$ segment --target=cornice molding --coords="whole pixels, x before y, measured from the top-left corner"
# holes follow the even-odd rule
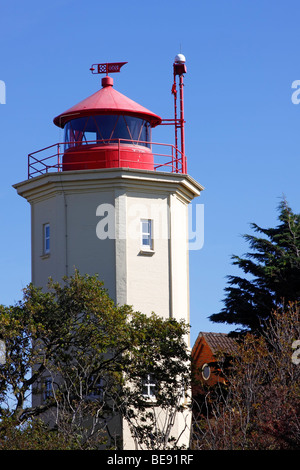
[[[83,192],[105,191],[109,189],[122,189],[129,192],[131,191],[145,193],[154,192],[164,194],[175,193],[188,203],[195,197],[199,196],[204,187],[188,175],[121,168],[115,169],[88,170],[48,173],[16,184],[12,186],[17,190],[18,194],[26,199],[31,203],[41,199],[52,197],[61,192],[71,194]]]

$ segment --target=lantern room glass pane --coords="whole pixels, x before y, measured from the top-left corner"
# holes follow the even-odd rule
[[[117,115],[98,115],[74,119],[68,122],[65,127],[65,149],[88,143],[93,143],[104,144],[118,142],[141,145],[150,147],[151,137],[151,128],[150,123],[142,119],[133,116]]]

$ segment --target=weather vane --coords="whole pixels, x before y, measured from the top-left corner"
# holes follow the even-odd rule
[[[121,67],[126,64],[128,63],[126,62],[116,62],[114,63],[113,63],[92,64],[92,65],[90,69],[93,74],[112,73],[120,72]]]

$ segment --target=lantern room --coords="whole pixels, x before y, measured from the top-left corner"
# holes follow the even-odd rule
[[[28,155],[28,179],[52,172],[117,168],[125,168],[149,171],[158,171],[187,174],[186,156],[184,146],[183,80],[183,75],[186,71],[184,55],[178,54],[175,59],[173,66],[174,74],[174,82],[171,91],[174,97],[174,119],[162,119],[152,112],[116,90],[110,72],[118,72],[126,62],[99,64],[94,64],[91,68],[92,73],[106,74],[102,79],[102,87],[96,92],[61,114],[54,118],[53,122],[58,127],[64,130],[64,141],[49,146],[33,152]],[[152,142],[152,129],[159,125],[170,125],[175,127],[175,144]],[[176,80],[179,76],[180,108],[180,117],[177,117],[177,89]],[[178,143],[178,130],[180,130],[180,149]]]
[[[102,80],[102,88],[92,95],[55,118],[53,123],[64,129],[64,145],[62,167],[63,171],[73,170],[96,169],[120,167],[125,167],[146,170],[154,170],[154,160],[151,148],[151,129],[162,122],[160,117],[125,96],[113,88],[113,79],[107,75]]]

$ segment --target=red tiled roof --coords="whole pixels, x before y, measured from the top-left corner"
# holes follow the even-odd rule
[[[236,343],[233,338],[229,337],[226,333],[204,332],[200,332],[198,336],[193,349],[194,349],[201,339],[204,338],[209,346],[213,354],[219,351],[230,352],[235,350]]]

